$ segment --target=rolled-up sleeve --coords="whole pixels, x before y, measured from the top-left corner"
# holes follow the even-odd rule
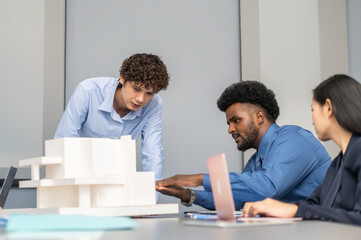
[[[159,180],[163,179],[163,156],[162,133],[162,102],[160,101],[156,107],[154,107],[141,132],[141,142],[142,144],[141,151],[142,171],[151,171],[155,172],[155,179]]]

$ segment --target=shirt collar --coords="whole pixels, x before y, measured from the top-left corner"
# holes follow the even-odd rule
[[[136,118],[137,117],[141,117],[143,113],[144,109],[147,106],[145,106],[136,111],[132,111],[128,113],[128,114],[123,117],[123,120],[131,120]]]
[[[275,123],[273,124],[272,124],[266,132],[261,141],[258,149],[258,153],[261,158],[264,159],[266,151],[267,151],[269,145],[272,141],[275,135],[275,133],[280,127]]]
[[[347,156],[349,152],[350,152],[353,147],[353,146],[361,137],[361,136],[354,133],[353,133],[350,139],[344,154],[343,154],[341,150],[339,156],[339,157],[343,159],[347,159]]]
[[[99,110],[111,113],[112,112],[114,99],[115,92],[119,83],[119,79],[118,81],[116,81],[106,89],[105,94],[104,100],[103,101],[99,107],[98,110]]]
[[[115,84],[110,85],[106,91],[105,92],[105,96],[103,101],[99,107],[98,106],[98,110],[99,110],[111,113],[114,112],[114,114],[116,113],[113,106],[115,92],[119,84],[119,80],[114,83]],[[129,113],[122,118],[125,120],[131,120],[137,117],[141,117],[143,113],[144,109],[144,107],[143,107],[138,110],[129,112]]]

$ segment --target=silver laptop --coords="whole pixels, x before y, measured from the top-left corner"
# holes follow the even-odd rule
[[[207,217],[195,218],[182,221],[183,224],[188,225],[208,226],[225,227],[236,227],[254,225],[283,224],[303,220],[300,218],[287,218],[289,219],[280,218],[260,217],[246,218],[240,217],[240,212],[235,210],[235,206],[231,188],[225,154],[223,153],[211,157],[207,159],[207,163],[210,177],[212,191],[217,217]]]

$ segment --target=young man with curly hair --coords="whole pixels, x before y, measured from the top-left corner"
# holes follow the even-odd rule
[[[251,148],[258,150],[250,159],[242,173],[233,173],[229,174],[236,209],[242,208],[245,202],[258,201],[270,197],[287,202],[294,202],[305,199],[323,180],[327,169],[331,162],[330,157],[320,142],[308,131],[296,126],[277,126],[276,121],[279,114],[279,107],[273,92],[260,82],[252,81],[243,81],[233,84],[224,90],[217,102],[218,108],[226,114],[227,124],[229,125],[228,132],[234,139],[239,150],[244,151]],[[164,194],[180,198],[183,205],[190,206],[194,203],[209,209],[214,209],[214,205],[209,178],[209,174],[196,174],[192,175],[178,175],[156,182],[156,189]],[[196,187],[203,186],[205,190],[193,190],[185,187]]]
[[[100,77],[85,80],[78,85],[71,98],[65,110],[56,132],[54,138],[69,137],[88,137],[111,138],[119,138],[123,135],[131,135],[133,139],[137,139],[141,136],[142,147],[141,149],[142,171],[154,171],[156,180],[162,179],[163,161],[162,132],[162,100],[160,96],[155,93],[167,88],[169,81],[169,76],[165,65],[158,56],[150,54],[136,54],[124,60],[120,70],[120,78]]]

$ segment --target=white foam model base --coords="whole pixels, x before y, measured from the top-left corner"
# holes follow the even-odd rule
[[[178,204],[157,204],[153,205],[134,206],[116,207],[89,208],[42,208],[44,209],[38,208],[10,209],[0,210],[0,215],[8,215],[17,213],[20,214],[49,214],[72,215],[77,215],[100,216],[141,216],[146,215],[169,214],[175,214],[179,213],[179,208]]]
[[[31,166],[31,180],[20,181],[19,188],[37,188],[37,208],[29,209],[10,209],[0,210],[0,214],[23,213],[44,214],[48,213],[102,216],[132,216],[166,214],[175,214],[179,212],[177,204],[156,204],[156,193],[154,188],[155,178],[154,172],[136,172],[136,149],[135,142],[129,134],[118,139],[96,138],[65,138],[46,140],[45,145],[45,156],[21,160],[19,162],[20,167]],[[40,179],[40,166],[45,166],[46,174],[46,179]]]

